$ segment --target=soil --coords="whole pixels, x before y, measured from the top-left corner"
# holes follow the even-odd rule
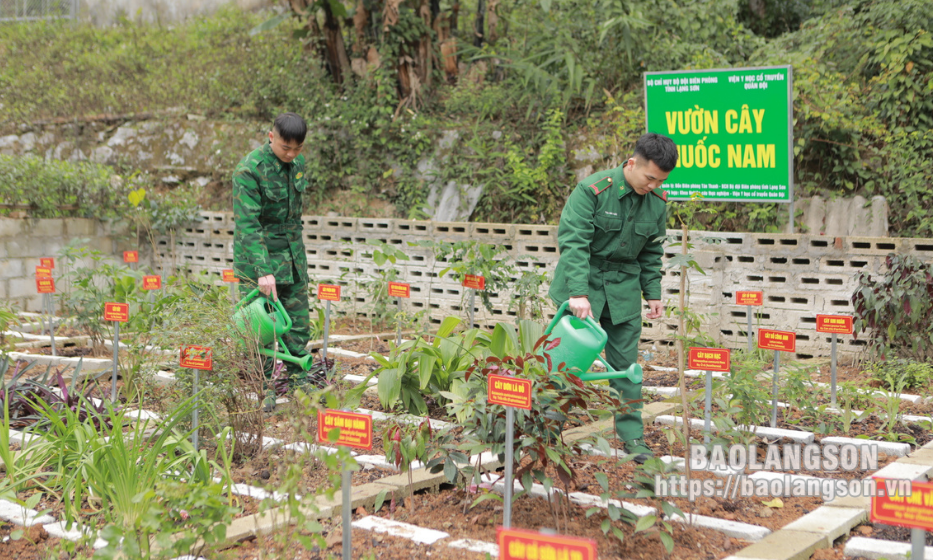
[[[910,528],[879,524],[869,522],[858,526],[854,528],[850,531],[850,536],[858,536],[904,543],[911,543],[911,530]],[[925,545],[928,547],[933,546],[933,532],[925,532]]]
[[[444,560],[476,559],[482,557],[478,553],[448,548],[447,543],[454,540],[466,538],[490,542],[496,542],[496,527],[502,524],[502,503],[487,499],[464,514],[464,507],[475,499],[475,495],[469,496],[462,490],[445,488],[436,493],[416,493],[413,508],[409,497],[392,510],[391,504],[385,505],[378,515],[399,521],[446,532],[450,537],[430,546],[373,532],[355,529],[352,534],[352,557],[387,559],[429,558]],[[619,523],[613,524],[625,533],[621,543],[616,537],[604,535],[600,528],[601,515],[586,516],[586,508],[572,505],[566,523],[561,517],[559,533],[594,539],[601,558],[652,559],[669,557],[657,536],[648,532],[634,533],[632,526]],[[725,536],[720,533],[673,523],[673,535],[675,543],[674,557],[685,560],[702,560],[722,558],[736,552],[749,543]],[[512,527],[528,529],[558,528],[545,499],[523,497],[516,500],[512,509]],[[239,545],[225,553],[224,558],[251,560],[258,557],[262,551],[284,551],[283,544],[275,542],[275,536],[265,536]],[[338,519],[336,526],[330,522],[325,523],[326,553],[339,556],[343,550]],[[294,539],[288,551],[288,557],[304,560],[324,558],[323,551],[306,551],[294,546]],[[354,521],[371,513],[359,508],[353,515]]]
[[[46,560],[60,558],[64,559],[74,557],[69,554],[60,552],[60,539],[50,537],[46,531],[40,525],[29,528],[24,528],[4,522],[0,526],[0,558],[22,560]],[[23,537],[17,540],[9,539],[11,532],[23,530]],[[94,551],[82,548],[77,551],[86,554],[88,558]]]

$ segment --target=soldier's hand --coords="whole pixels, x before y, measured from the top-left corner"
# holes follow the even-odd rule
[[[271,274],[258,278],[258,287],[261,293],[267,296],[271,295],[273,301],[277,300],[276,284],[274,275]]]
[[[657,319],[662,317],[663,313],[663,303],[659,300],[648,300],[649,307],[649,311],[645,314],[646,319]]]
[[[569,309],[574,316],[580,319],[584,319],[588,317],[593,317],[590,303],[587,297],[571,297],[569,300]]]

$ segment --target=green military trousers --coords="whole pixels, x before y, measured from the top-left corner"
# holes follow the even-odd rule
[[[610,315],[609,305],[605,305],[599,323],[607,333],[608,338],[605,350],[607,361],[616,371],[623,371],[638,360],[638,347],[642,326],[641,317],[614,325]],[[644,430],[641,412],[643,402],[625,404],[634,401],[641,401],[642,385],[623,378],[609,379],[610,386],[618,392],[623,405],[629,408],[623,412],[615,414],[615,426],[616,432],[622,441],[642,438]]]

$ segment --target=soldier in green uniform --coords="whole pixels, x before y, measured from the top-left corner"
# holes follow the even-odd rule
[[[606,348],[607,361],[617,370],[624,370],[637,360],[637,349],[642,327],[642,297],[648,302],[647,320],[662,317],[660,271],[663,248],[658,238],[666,233],[666,193],[656,189],[665,181],[677,162],[677,148],[670,138],[649,132],[638,139],[632,156],[620,167],[592,175],[578,184],[569,197],[562,212],[558,232],[559,260],[549,294],[557,305],[569,300],[568,311],[580,319],[596,317],[609,336]],[[653,453],[643,441],[642,403],[635,403],[626,411],[615,415],[616,432],[636,461],[643,463]],[[609,384],[621,394],[623,402],[641,400],[641,386],[626,379],[612,379]]]
[[[305,348],[310,338],[307,259],[302,234],[302,194],[308,186],[304,156],[300,155],[307,130],[305,121],[295,113],[283,113],[276,118],[267,143],[250,153],[238,164],[233,174],[234,244],[234,268],[237,278],[247,286],[256,286],[267,296],[280,299],[293,323],[292,329],[282,339],[292,355],[299,357],[307,355]],[[306,373],[297,365],[286,363],[290,385],[306,383]],[[271,377],[272,363],[270,358],[264,365],[267,378]],[[267,394],[266,408],[274,406],[274,392]]]

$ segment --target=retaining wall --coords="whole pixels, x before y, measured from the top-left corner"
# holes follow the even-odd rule
[[[734,293],[739,290],[763,290],[766,305],[753,311],[753,325],[797,332],[797,358],[829,355],[831,335],[815,333],[815,314],[852,314],[850,299],[858,271],[878,272],[889,252],[911,252],[926,260],[933,258],[933,239],[831,237],[815,235],[763,234],[696,232],[694,254],[707,275],[690,272],[688,290],[691,309],[707,316],[707,332],[722,346],[743,349],[746,345],[747,308],[734,305]],[[304,235],[311,282],[343,285],[343,299],[336,308],[347,314],[366,314],[368,299],[360,283],[388,267],[377,267],[368,255],[366,242],[377,239],[398,247],[412,258],[395,265],[401,282],[411,283],[411,299],[403,303],[413,312],[427,309],[434,324],[451,314],[464,316],[464,290],[449,277],[439,277],[446,264],[435,262],[431,249],[408,246],[408,242],[431,240],[457,241],[471,239],[504,246],[523,270],[539,269],[552,273],[557,261],[556,226],[416,221],[407,220],[305,216]],[[220,278],[221,270],[232,267],[233,222],[231,213],[204,212],[205,222],[176,236],[176,259],[193,272],[206,272]],[[476,300],[476,323],[491,329],[497,321],[515,321],[515,311],[509,309],[510,294],[493,294],[494,310],[489,314]],[[657,344],[673,344],[674,320],[646,321],[642,339]],[[664,271],[662,286],[665,306],[677,305],[680,279],[675,271]],[[856,353],[865,342],[839,334],[839,352]],[[172,259],[168,239],[159,239],[155,261],[166,264]],[[667,258],[680,249],[668,247]]]

